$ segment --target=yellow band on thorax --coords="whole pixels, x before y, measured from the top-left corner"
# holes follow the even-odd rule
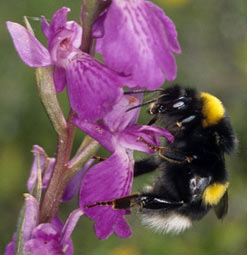
[[[226,191],[229,185],[229,182],[228,182],[224,184],[218,183],[214,183],[208,186],[204,191],[202,196],[203,200],[206,205],[214,205],[218,204],[218,203]]]
[[[205,127],[211,126],[216,124],[223,118],[225,110],[224,109],[222,102],[216,97],[208,93],[202,92],[201,94],[202,102],[203,100],[202,113],[204,117],[202,124],[204,128]]]

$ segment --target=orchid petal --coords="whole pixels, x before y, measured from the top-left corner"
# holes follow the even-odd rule
[[[70,39],[73,35],[74,31],[64,28],[54,34],[51,33],[51,34],[48,40],[48,49],[50,53],[52,60],[54,61],[57,66],[64,67],[64,66],[71,54],[73,55],[75,50]]]
[[[161,136],[166,138],[171,142],[173,141],[173,137],[170,132],[164,129],[159,127],[147,126],[143,125],[143,126],[132,125],[132,126],[127,127],[124,131],[119,134],[118,138],[119,144],[124,147],[133,150],[137,150],[149,153],[153,153],[154,151],[153,149],[148,147],[148,146],[145,142],[149,143],[153,146],[159,146],[160,144],[158,137]],[[144,141],[140,140],[140,138],[144,140]]]
[[[62,233],[63,225],[59,218],[55,216],[50,223],[46,223],[40,224],[32,231],[32,236],[28,241],[24,243],[24,253],[27,254],[41,255],[52,254],[60,254],[73,255],[73,245],[70,236],[66,235],[66,241],[64,242],[61,241],[62,237]],[[72,223],[76,223],[78,219],[78,214],[73,213],[79,210],[75,210],[70,216],[67,220]],[[70,235],[72,231],[73,224],[69,224],[67,233]],[[76,215],[71,219],[70,219],[72,215]]]
[[[61,28],[55,33],[50,33],[48,40],[48,48],[54,62],[59,66],[64,66],[66,62],[66,60],[70,58],[70,55],[75,55],[81,43],[82,31],[82,29],[80,25],[73,21],[69,21],[71,22],[67,22],[65,27]]]
[[[124,95],[118,103],[118,104],[114,105],[113,110],[105,116],[104,121],[105,125],[108,127],[111,132],[121,131],[125,129],[127,126],[131,124],[133,119],[135,123],[136,119],[136,115],[139,115],[139,110],[141,109],[137,109],[132,111],[126,112],[127,109],[136,105],[140,104],[140,95],[135,96],[129,95]]]
[[[55,12],[52,18],[52,20],[50,26],[50,32],[54,34],[58,32],[66,26],[67,18],[67,13],[70,12],[70,9],[66,7],[64,7]]]
[[[41,174],[45,168],[48,161],[48,158],[43,148],[37,145],[34,145],[32,151],[34,155],[33,165],[32,166],[30,175],[28,179],[27,186],[28,191],[30,192],[37,180],[38,176],[38,171],[40,168]]]
[[[177,39],[177,33],[176,28],[172,20],[168,17],[166,15],[162,9],[153,3],[149,1],[145,1],[144,4],[147,7],[145,8],[150,10],[152,14],[152,17],[153,27],[157,28],[157,33],[163,32],[162,33],[159,37],[161,39],[160,43],[161,45],[159,46],[166,45],[169,50],[175,53],[180,54],[181,52],[180,46]],[[161,25],[161,27],[158,26]]]
[[[82,27],[77,23],[73,21],[68,21],[66,24],[66,29],[73,31],[71,38],[70,36],[70,41],[74,48],[79,48],[81,44],[82,34]]]
[[[60,244],[58,240],[59,239],[59,235],[58,231],[56,227],[50,223],[43,223],[45,224],[41,224],[33,231],[32,238],[25,243],[24,248],[24,253],[27,254],[35,254],[39,255],[54,254],[63,254],[62,251]]]
[[[50,30],[50,24],[49,24],[44,16],[41,16],[41,27],[43,34],[47,37],[45,38],[49,38]]]
[[[62,231],[62,236],[61,243],[63,247],[69,242],[70,238],[71,235],[79,219],[83,214],[83,211],[81,209],[77,209],[73,211],[72,211],[67,219]]]
[[[48,48],[51,56],[53,60],[59,67],[63,64],[58,62],[66,58],[73,52],[74,48],[78,49],[81,43],[82,33],[82,29],[80,25],[73,21],[67,22],[67,14],[70,10],[69,8],[63,7],[54,14],[50,26],[45,19],[46,18],[42,18],[42,29],[48,40]]]
[[[54,70],[54,72],[53,77],[56,90],[57,93],[59,93],[63,91],[66,85],[66,73],[64,68],[56,66]]]
[[[104,33],[104,22],[107,15],[107,10],[105,10],[97,19],[94,24],[92,30],[92,36],[95,38],[99,38],[103,37]]]
[[[31,67],[42,67],[52,65],[53,63],[50,57],[50,55],[47,49],[24,27],[18,24],[19,23],[9,22],[9,20],[6,24],[9,31],[13,40],[13,42],[18,53],[23,62],[27,65]]]
[[[113,229],[117,236],[121,237],[122,238],[127,238],[131,236],[132,235],[132,231],[131,231],[130,227],[126,221],[123,217],[119,217],[118,220],[117,224],[115,224]]]
[[[100,124],[92,122],[84,121],[83,120],[78,118],[79,117],[75,117],[73,120],[73,122],[76,126],[89,135],[99,142],[102,146],[106,148],[108,151],[113,152],[115,151],[115,148],[113,144],[112,143],[112,135],[106,127]]]
[[[176,65],[174,57],[170,52],[180,53],[179,45],[177,41],[175,27],[171,20],[157,7],[145,1],[141,0],[132,1],[128,0],[113,0],[108,10],[104,23],[104,29],[105,33],[102,39],[97,39],[96,50],[103,54],[103,58],[106,64],[111,68],[116,71],[127,75],[131,75],[137,86],[143,88],[154,89],[162,85],[165,79],[172,80],[176,78]]]
[[[38,174],[39,170],[43,175],[42,182],[42,189],[47,188],[51,176],[53,171],[55,162],[55,158],[49,158],[43,149],[43,148],[37,145],[34,145],[32,151],[34,155],[34,159],[29,178],[27,184],[27,188],[29,192],[30,192],[36,183],[38,178]]]
[[[127,112],[126,111],[127,109],[137,105],[140,104],[141,97],[140,93],[139,95],[132,96],[134,95],[126,95],[122,96],[121,100],[114,106],[112,111],[108,114],[105,116],[104,121],[105,125],[109,128],[110,131],[114,132],[123,130],[129,125],[136,122],[139,114],[140,108]]]
[[[120,150],[115,153],[104,161],[92,167],[85,175],[80,193],[80,206],[89,217],[96,221],[95,225],[96,235],[102,239],[106,239],[115,229],[117,234],[119,233],[119,229],[123,223],[124,219],[124,215],[128,213],[128,211],[122,210],[115,210],[108,206],[98,206],[91,208],[84,208],[88,205],[90,205],[100,201],[107,201],[124,196],[129,195],[131,189],[133,174],[133,165],[134,163],[132,154],[124,150]],[[125,237],[129,236],[130,231],[126,231],[127,235]]]
[[[39,210],[39,206],[37,201],[34,197],[29,194],[26,194],[25,205],[25,215],[22,232],[23,234],[23,242],[25,242],[29,240],[31,238],[32,232],[34,229],[38,224]]]
[[[68,183],[65,190],[62,198],[62,202],[66,202],[74,198],[78,193],[79,192],[82,180],[92,163],[93,163],[94,159],[90,159],[80,171],[77,171],[79,172],[75,174]]]
[[[56,162],[55,158],[48,158],[48,165],[43,176],[42,183],[42,188],[45,189],[47,188],[49,183],[54,169],[55,163]]]
[[[93,120],[97,120],[103,118],[106,114],[112,110],[114,105],[118,102],[121,97],[123,93],[122,89],[120,87],[124,85],[122,80],[116,73],[112,71],[102,64],[87,54],[81,52],[76,55],[70,62],[69,60],[66,69],[67,78],[68,86],[68,93],[72,109],[78,114],[80,118],[84,119]]]

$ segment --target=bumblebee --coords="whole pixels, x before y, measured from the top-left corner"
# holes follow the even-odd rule
[[[100,205],[111,205],[116,209],[127,209],[135,205],[139,205],[143,223],[163,232],[168,232],[179,233],[191,226],[193,220],[199,220],[208,213],[211,208],[214,208],[217,217],[221,219],[226,215],[228,208],[228,196],[227,191],[229,183],[225,164],[224,153],[230,154],[235,150],[237,140],[231,124],[221,101],[213,95],[190,88],[183,88],[177,84],[161,91],[159,97],[150,105],[149,112],[153,117],[148,124],[152,125],[157,122],[163,127],[172,133],[174,137],[174,143],[165,142],[159,147],[154,147],[141,138],[140,141],[145,143],[158,152],[157,156],[141,160],[135,163],[134,174],[135,177],[155,170],[159,170],[159,175],[154,182],[153,186],[145,190],[140,194],[135,194],[110,201],[96,203],[91,206]]]

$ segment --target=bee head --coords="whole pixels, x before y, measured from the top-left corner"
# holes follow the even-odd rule
[[[180,114],[185,112],[192,108],[194,99],[198,97],[195,93],[195,90],[182,88],[178,85],[172,85],[174,86],[168,88],[161,92],[160,96],[159,97],[156,102],[152,103],[149,108],[149,113],[152,114],[170,114],[168,113],[177,114],[175,113]]]

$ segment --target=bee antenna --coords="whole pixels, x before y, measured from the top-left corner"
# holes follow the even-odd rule
[[[124,95],[134,94],[143,93],[149,93],[158,92],[162,92],[165,90],[161,89],[158,89],[154,90],[136,90],[126,91],[125,90]]]
[[[134,109],[144,106],[157,101],[157,99],[152,99],[154,100],[150,100],[138,105],[131,107],[126,110],[126,112],[128,112]]]
[[[131,107],[126,110],[126,112],[128,112],[134,109],[147,105],[157,101],[159,98],[169,95],[167,94],[163,94],[161,95],[155,99],[147,101],[141,104]]]

